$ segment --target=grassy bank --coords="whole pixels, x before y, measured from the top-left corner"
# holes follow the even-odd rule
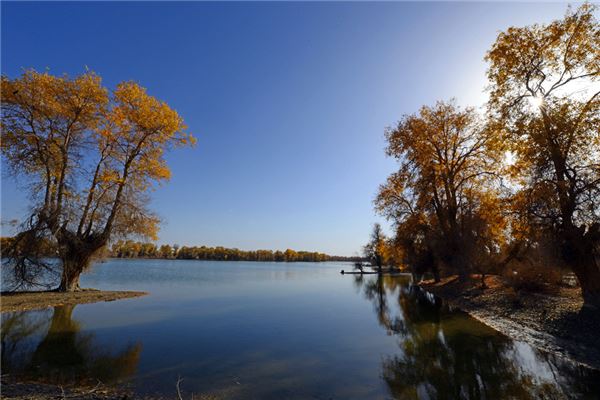
[[[516,340],[526,342],[542,350],[553,353],[592,368],[600,369],[600,338],[597,333],[600,329],[600,311],[583,305],[580,288],[561,288],[553,295],[514,290],[501,276],[488,276],[485,280],[486,288],[482,289],[480,276],[467,283],[460,283],[455,275],[444,279],[440,282],[426,281],[421,283],[421,287],[447,301],[450,306],[461,309],[487,325]]]
[[[37,292],[2,292],[0,298],[0,306],[1,312],[9,312],[33,310],[63,305],[72,305],[105,301],[111,301],[142,296],[148,294],[144,292],[130,291],[106,291],[91,289],[85,289],[75,292],[55,292],[51,291]]]

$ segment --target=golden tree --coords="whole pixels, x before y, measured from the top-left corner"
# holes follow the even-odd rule
[[[364,246],[363,251],[365,257],[373,264],[377,267],[377,271],[380,275],[382,272],[382,267],[387,261],[387,239],[379,223],[374,223],[370,237],[370,241]]]
[[[2,153],[13,175],[28,181],[33,211],[13,244],[4,254],[10,255],[18,282],[35,285],[41,272],[55,266],[42,260],[39,247],[42,238],[51,238],[55,244],[62,269],[59,290],[71,291],[79,289],[79,276],[112,238],[131,235],[156,236],[159,219],[147,209],[147,195],[153,184],[170,178],[170,172],[163,157],[165,151],[173,147],[193,143],[194,138],[186,132],[182,118],[166,104],[147,94],[145,89],[132,82],[121,82],[112,93],[102,86],[100,77],[90,72],[73,78],[28,70],[21,77],[13,79],[3,76],[1,90],[2,112]]]
[[[585,301],[600,304],[600,45],[600,26],[594,14],[597,8],[589,4],[584,4],[574,11],[569,9],[564,18],[545,25],[534,25],[520,28],[512,27],[500,34],[486,57],[489,64],[488,77],[491,82],[489,112],[497,143],[502,143],[514,155],[515,161],[511,173],[516,189],[512,204],[519,217],[513,222],[529,240],[551,240],[559,250],[558,254],[563,263],[571,267],[579,279]]]
[[[423,106],[418,115],[405,115],[396,127],[387,131],[386,136],[388,143],[387,154],[397,159],[400,169],[391,175],[385,184],[381,186],[375,202],[378,211],[394,222],[397,230],[396,243],[402,244],[411,264],[430,263],[437,280],[437,269],[433,263],[433,256],[456,271],[463,280],[467,278],[472,259],[468,255],[474,251],[473,243],[477,243],[489,251],[495,251],[494,241],[501,235],[502,218],[495,208],[494,200],[496,192],[492,171],[498,161],[494,153],[489,151],[490,139],[476,112],[470,108],[462,109],[453,102],[439,102],[433,107]]]

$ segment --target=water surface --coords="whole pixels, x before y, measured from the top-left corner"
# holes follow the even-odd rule
[[[96,266],[81,279],[82,286],[110,290],[140,290],[150,292],[148,296],[111,302],[58,307],[46,310],[2,314],[2,372],[63,384],[98,382],[127,385],[139,394],[175,397],[175,384],[180,377],[184,396],[203,393],[234,399],[525,399],[597,398],[600,391],[600,373],[573,365],[563,360],[535,350],[526,344],[510,340],[462,313],[450,311],[432,296],[410,287],[408,277],[342,276],[338,270],[351,267],[341,263],[290,263],[222,262],[183,260],[109,260]]]

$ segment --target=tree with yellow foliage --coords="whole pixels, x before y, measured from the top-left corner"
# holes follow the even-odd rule
[[[16,278],[23,284],[38,284],[40,274],[45,270],[53,270],[54,265],[43,261],[39,247],[42,238],[49,238],[55,242],[61,265],[60,291],[78,291],[80,275],[111,239],[133,235],[156,237],[159,219],[147,209],[148,193],[155,183],[170,179],[170,172],[162,155],[171,148],[194,143],[194,138],[188,133],[181,117],[165,103],[147,94],[146,90],[133,82],[122,82],[112,92],[102,86],[100,77],[90,71],[73,78],[28,70],[20,77],[13,79],[3,76],[1,88],[2,116],[2,153],[12,174],[27,181],[33,210],[11,247],[3,250],[13,263]]]
[[[516,161],[509,172],[516,188],[512,203],[517,216],[513,222],[515,233],[534,243],[549,239],[558,251],[559,259],[573,270],[578,277],[586,302],[600,304],[600,25],[594,14],[598,7],[583,3],[576,11],[569,9],[564,18],[545,25],[513,27],[500,34],[486,57],[489,64],[488,77],[491,84],[489,107],[489,114],[498,151],[511,151]]]
[[[371,264],[377,266],[377,272],[381,275],[383,266],[387,259],[387,239],[379,223],[374,223],[369,242],[364,246],[363,251],[365,258],[371,262]]]
[[[481,252],[493,253],[498,250],[497,242],[502,235],[503,219],[497,208],[497,186],[493,170],[499,161],[496,153],[490,150],[490,137],[485,126],[472,108],[462,109],[452,102],[438,102],[434,107],[424,106],[417,115],[405,115],[396,126],[386,132],[388,156],[394,157],[399,162],[399,170],[391,175],[385,184],[380,187],[375,203],[376,209],[394,223],[397,232],[395,242],[403,247],[409,262],[417,269],[430,268],[438,279],[438,264],[446,265],[462,279],[466,279],[473,266],[474,254]]]

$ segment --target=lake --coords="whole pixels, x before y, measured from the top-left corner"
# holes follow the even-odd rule
[[[341,263],[293,263],[221,262],[182,260],[114,260],[95,265],[81,280],[81,286],[110,290],[138,290],[150,292],[148,296],[111,302],[58,307],[45,310],[2,314],[2,372],[64,384],[101,382],[130,386],[138,395],[159,395],[175,398],[175,383],[181,378],[180,386],[185,398],[207,394],[229,399],[480,399],[597,398],[600,391],[600,373],[574,365],[559,358],[537,351],[526,344],[510,340],[461,312],[451,311],[431,295],[410,287],[408,276],[390,277],[340,275],[340,269],[350,270],[352,265]]]

